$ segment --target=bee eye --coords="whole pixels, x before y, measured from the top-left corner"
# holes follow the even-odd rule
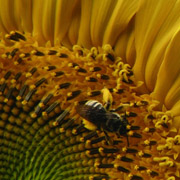
[[[122,118],[121,117],[118,113],[111,113],[112,115],[111,114],[112,118],[111,116],[112,121],[117,121],[115,120],[120,121],[121,121]]]
[[[120,119],[120,116],[116,113],[107,113],[107,120],[106,124],[108,131],[113,132],[117,132],[120,127],[122,123]]]

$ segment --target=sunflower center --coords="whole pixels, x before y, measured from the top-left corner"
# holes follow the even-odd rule
[[[52,47],[47,43],[47,47],[39,47],[37,42],[29,35],[25,35],[14,31],[6,35],[6,39],[12,41],[12,46],[7,46],[5,42],[1,42],[0,57],[0,139],[1,146],[0,167],[0,175],[1,179],[65,179],[73,180],[78,179],[82,179],[101,180],[122,178],[133,179],[146,179],[152,177],[164,178],[164,173],[167,167],[171,168],[172,174],[176,172],[176,164],[175,159],[171,155],[177,152],[177,145],[179,145],[179,137],[171,138],[169,135],[169,130],[172,120],[171,116],[166,113],[153,110],[157,104],[150,96],[146,94],[142,95],[138,93],[138,89],[142,83],[135,81],[132,69],[129,65],[123,62],[121,58],[116,55],[110,45],[105,45],[102,47],[94,47],[89,50],[76,45],[71,50],[62,46]]]

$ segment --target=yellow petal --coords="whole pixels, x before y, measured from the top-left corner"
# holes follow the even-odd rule
[[[104,35],[103,42],[104,44],[107,43],[111,44],[113,47],[118,37],[122,32],[128,24],[132,18],[138,10],[140,6],[141,2],[142,1],[132,0],[127,0],[125,1],[119,0],[116,5],[114,9],[113,10],[112,14],[109,21],[106,26],[106,30]]]
[[[137,55],[136,60],[134,67],[134,72],[137,79],[145,82],[145,69],[148,57],[152,50],[154,41],[160,30],[162,25],[167,17],[169,13],[176,1],[166,1],[162,0],[158,1],[146,0],[143,6],[137,14],[135,26],[135,39]],[[146,89],[143,90],[147,92],[147,86]]]
[[[73,17],[72,22],[69,29],[68,36],[69,39],[72,45],[75,44],[77,44],[78,34],[79,34],[80,18],[81,14],[80,9],[80,7],[76,7],[79,9],[74,13]]]
[[[123,60],[124,61],[125,61],[132,66],[133,66],[136,56],[134,41],[135,37],[134,36],[134,31],[133,31],[131,26],[129,26],[119,37],[114,47],[115,51]]]
[[[179,48],[176,47],[180,47],[180,31],[178,31],[172,38],[168,46],[162,63],[159,70],[156,83],[155,88],[152,94],[152,97],[158,100],[162,103],[164,103],[164,100],[169,90],[173,85],[173,84],[176,80],[176,79],[179,75],[180,69],[180,65],[179,61],[180,57]],[[167,103],[165,104],[168,106],[169,106]]]
[[[157,77],[157,74],[158,72],[163,59],[164,53],[167,47],[170,40],[176,31],[180,28],[179,23],[180,25],[180,17],[179,19],[180,13],[180,2],[177,2],[173,7],[169,13],[167,18],[166,18],[159,31],[159,32],[156,37],[150,52],[147,62],[145,70],[145,81],[149,90],[152,91],[154,88]]]
[[[1,0],[0,3],[1,7],[0,8],[0,19],[1,19],[0,23],[0,27],[2,30],[3,31],[7,33],[9,31],[16,29],[18,29],[18,27],[17,23],[20,19],[19,15],[18,17],[19,7],[16,5],[20,2],[10,1],[12,0],[7,0],[5,1]]]
[[[20,2],[15,4],[17,4],[18,7],[19,5],[19,13],[18,11],[20,18],[21,16],[21,21],[19,22],[22,27],[22,30],[26,32],[32,32],[32,27],[33,29],[32,22],[32,0],[26,1],[17,0]]]
[[[55,17],[56,1],[57,0],[46,0],[45,4],[44,2],[43,11],[42,28],[43,34],[45,38],[46,39],[51,41],[52,43],[54,39],[54,31]]]
[[[133,66],[135,62],[136,57],[135,42],[135,36],[134,32],[132,32],[129,37],[128,43],[126,51],[126,57],[127,63],[131,65],[133,68]]]
[[[93,45],[97,46],[102,44],[103,36],[104,38],[104,33],[108,23],[109,19],[110,18],[112,13],[114,10],[115,6],[118,6],[118,4],[116,4],[116,0],[114,1],[106,0],[102,0],[104,1],[93,1],[92,9],[91,24],[90,31],[91,29],[91,36],[93,44]]]
[[[179,129],[180,125],[180,113],[179,109],[180,105],[180,100],[175,104],[174,105],[172,108],[170,112],[174,115],[173,121],[173,125],[177,128]]]
[[[42,20],[43,22],[43,12],[44,6],[43,2],[45,1],[42,0],[38,0],[40,1],[33,1],[33,10],[32,15],[33,29],[33,33],[32,31],[33,36],[37,37],[38,38],[38,42],[45,43],[46,41],[44,36],[43,33]]]
[[[167,93],[167,94],[165,98],[164,104],[166,105],[167,109],[171,109],[179,100],[180,96],[180,75],[178,75],[174,82]]]
[[[54,35],[54,42],[57,38],[61,42],[64,37],[66,34],[71,23],[73,16],[74,13],[77,7],[78,4],[79,6],[80,1],[76,0],[72,1],[65,0],[61,0],[56,2],[56,12],[55,16]]]
[[[119,36],[119,37],[115,45],[114,44],[115,52],[124,60],[122,61],[126,60],[126,50],[128,42],[129,37],[129,33],[131,32],[127,31],[125,32]]]
[[[78,43],[76,43],[82,46],[89,48],[93,46],[92,45],[90,33],[90,23],[91,19],[92,3],[94,1],[90,0],[85,0],[87,1],[82,1],[81,4],[81,16],[79,32],[78,37]]]

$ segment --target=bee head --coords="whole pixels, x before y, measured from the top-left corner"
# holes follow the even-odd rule
[[[119,114],[110,112],[107,112],[106,117],[107,115],[106,127],[108,131],[113,132],[117,132],[122,123],[121,120],[121,118]]]
[[[125,116],[121,116],[117,113],[108,112],[107,114],[107,118],[106,125],[108,131],[113,132],[117,132],[121,135],[126,135],[127,131],[128,131],[127,129],[127,125],[129,124]]]

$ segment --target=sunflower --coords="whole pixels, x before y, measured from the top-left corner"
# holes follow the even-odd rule
[[[179,28],[180,12],[180,2],[175,0],[146,0],[121,0],[117,1],[101,0],[96,1],[90,0],[83,1],[57,0],[15,1],[7,0],[1,1],[0,22],[1,39],[0,44],[0,179],[5,180],[29,179],[34,180],[112,180],[120,179],[135,180],[151,179],[175,180],[180,178],[179,155],[180,150],[179,115],[179,67],[178,63],[179,55],[178,49],[180,40]]]

